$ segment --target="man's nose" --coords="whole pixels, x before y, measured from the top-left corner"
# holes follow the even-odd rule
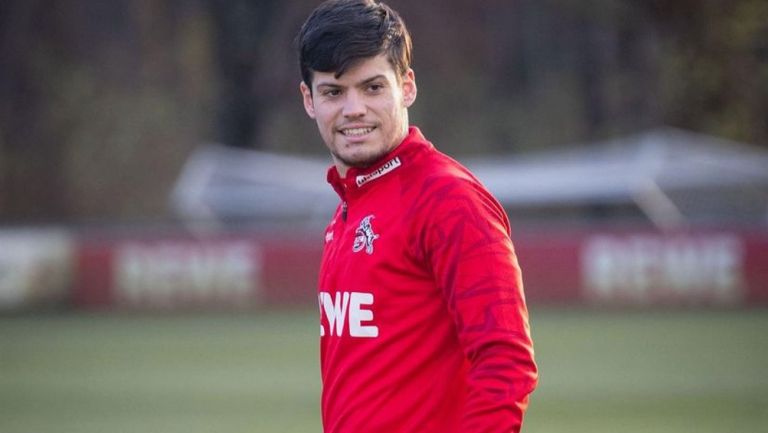
[[[348,92],[345,101],[343,109],[343,116],[350,118],[360,117],[366,114],[366,109],[365,102],[363,96],[356,92]]]

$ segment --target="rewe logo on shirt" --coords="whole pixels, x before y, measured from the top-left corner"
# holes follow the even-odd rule
[[[378,327],[374,325],[366,325],[362,323],[374,320],[373,311],[369,308],[365,308],[373,305],[374,301],[373,294],[361,292],[336,292],[333,297],[329,292],[320,292],[318,297],[321,316],[320,334],[340,337],[347,331],[347,336],[362,338],[373,338],[378,336]],[[327,321],[327,328],[323,325]]]

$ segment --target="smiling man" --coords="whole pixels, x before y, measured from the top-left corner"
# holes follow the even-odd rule
[[[416,100],[417,88],[411,64],[411,39],[401,17],[385,4],[369,0],[332,0],[321,4],[307,19],[297,37],[302,77],[300,88],[306,113],[315,121],[333,160],[327,179],[342,199],[326,232],[319,282],[323,429],[327,433],[449,433],[520,432],[529,396],[538,382],[521,274],[511,240],[508,219],[501,206],[467,169],[437,150],[415,126],[409,126],[408,109]]]
[[[345,175],[348,167],[367,167],[379,160],[401,143],[408,133],[408,118],[407,109],[415,100],[417,91],[412,70],[408,69],[402,75],[395,71],[386,54],[379,54],[355,65],[339,77],[336,72],[323,72],[313,69],[311,84],[300,83],[305,107],[310,117],[316,120],[322,137],[330,150],[341,176]]]

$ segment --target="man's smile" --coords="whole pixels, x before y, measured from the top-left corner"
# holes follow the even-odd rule
[[[371,126],[369,127],[363,127],[343,128],[339,130],[341,134],[347,137],[361,137],[366,135],[372,132],[376,128]]]

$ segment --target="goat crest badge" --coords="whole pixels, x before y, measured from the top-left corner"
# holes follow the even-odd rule
[[[362,219],[355,233],[355,237],[353,247],[353,252],[358,253],[364,249],[367,254],[371,255],[374,251],[373,242],[380,237],[379,235],[374,233],[371,221],[374,217],[374,215],[368,215]]]

